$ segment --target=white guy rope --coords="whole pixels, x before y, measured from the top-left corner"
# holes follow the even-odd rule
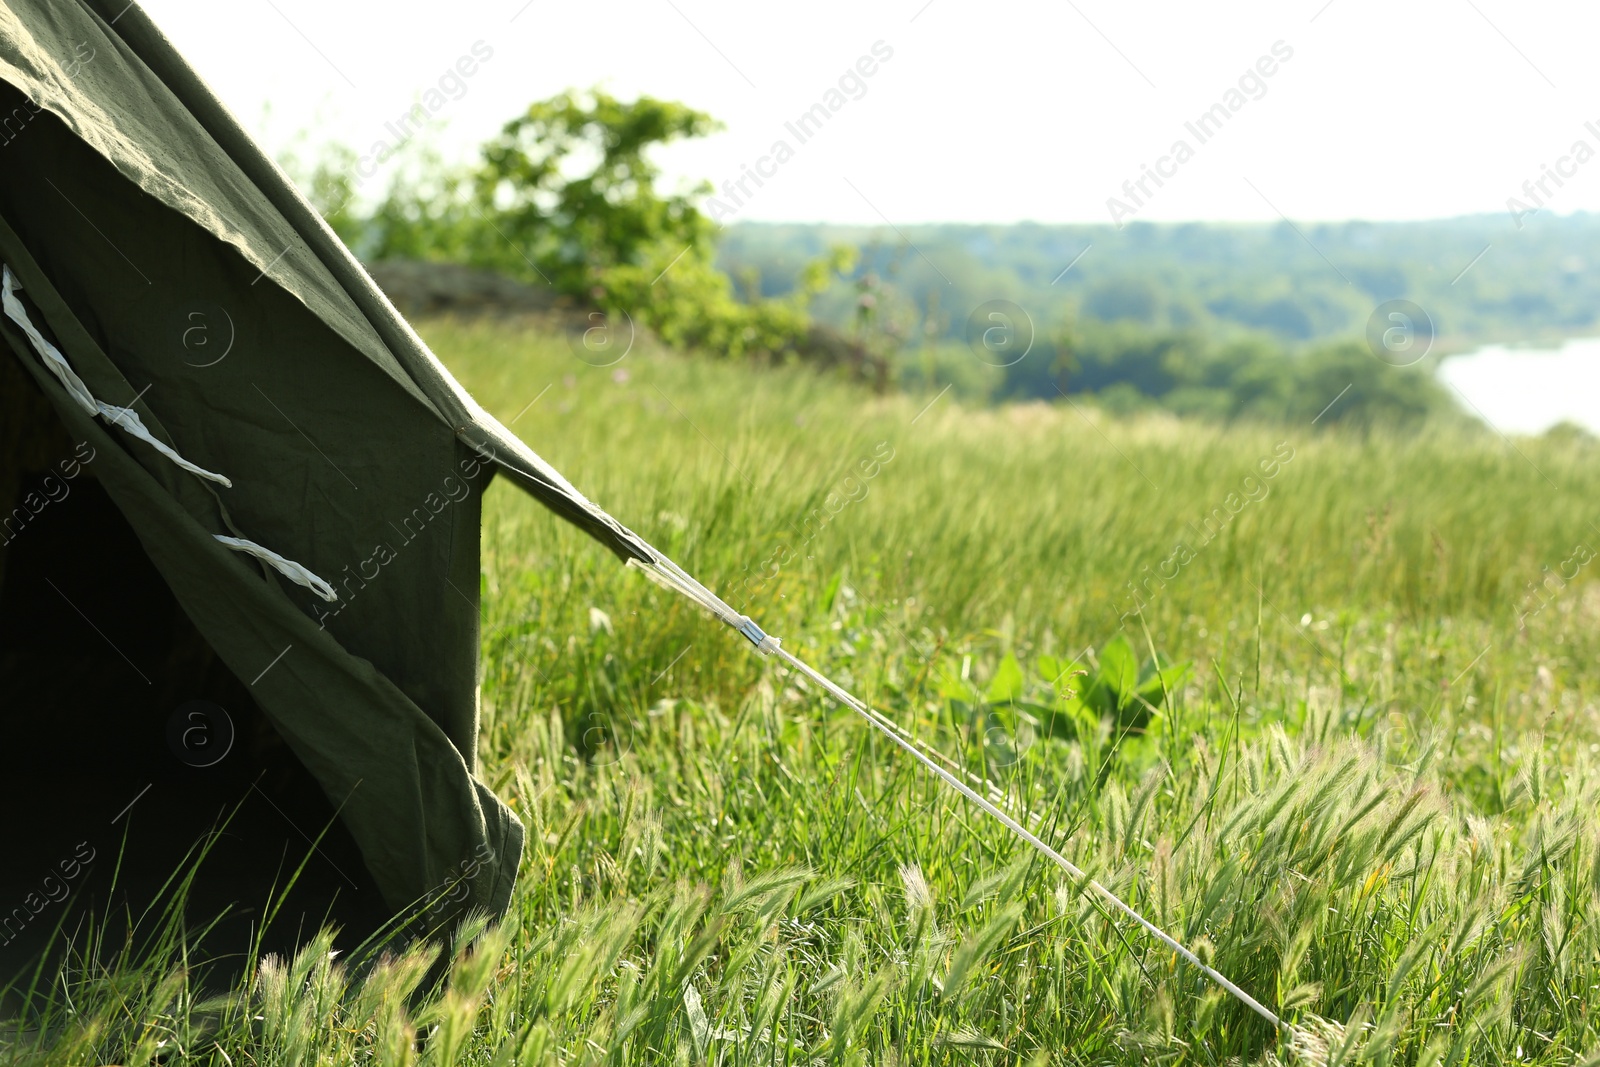
[[[923,752],[909,734],[781,646],[781,640],[765,633],[755,622],[729,606],[670,560],[657,553],[659,561],[653,565],[630,559],[629,565],[640,568],[653,580],[695,601],[746,637],[764,655],[777,655],[819,686],[841,704],[854,711],[923,766],[1040,852],[1076,881],[1083,884],[1273,1026],[1293,1038],[1298,1031],[1220,972],[1200,960],[1192,951],[1138,913],[1104,885],[1089,876],[1016,819]]]
[[[1222,974],[1200,960],[1194,953],[1145,918],[1098,881],[1089,877],[1052,847],[992,802],[921,752],[895,731],[885,726],[867,706],[787,650],[777,647],[775,653],[823,688],[836,700],[860,714],[878,730],[928,769],[1049,858],[1070,876],[1084,883],[1110,904],[1133,920],[1168,947],[1180,955],[1276,1028],[1293,1030],[1275,1014]]]
[[[3,275],[0,279],[0,301],[7,316],[22,329],[36,352],[73,398],[89,415],[100,417],[149,444],[175,465],[199,477],[232,488],[231,479],[189,462],[172,448],[153,436],[133,409],[107,404],[95,398],[64,356],[31,322],[25,308],[14,294],[22,287],[8,265],[2,265]],[[290,580],[310,590],[327,602],[339,599],[332,586],[305,567],[247,539],[213,534],[215,539],[231,549],[246,553],[270,565]]]

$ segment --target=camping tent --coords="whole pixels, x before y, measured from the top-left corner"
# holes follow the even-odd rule
[[[53,903],[94,865],[168,870],[217,818],[216,799],[234,803],[237,819],[219,841],[220,897],[259,894],[288,873],[296,844],[352,903],[343,920],[394,914],[427,899],[500,913],[511,895],[524,833],[514,814],[476,777],[480,497],[491,475],[506,476],[625,559],[670,569],[649,547],[598,509],[471,399],[414,334],[322,220],[143,13],[129,0],[0,0],[0,260],[4,273],[0,389],[0,851],[0,953],[27,928],[51,927]],[[173,758],[172,737],[232,726],[231,756],[213,765]],[[188,727],[182,708],[209,709]]]

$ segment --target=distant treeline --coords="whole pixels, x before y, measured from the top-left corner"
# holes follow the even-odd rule
[[[835,286],[812,301],[812,314],[825,323],[871,338],[892,356],[900,382],[927,388],[952,384],[972,398],[1053,400],[1080,394],[1115,412],[1157,407],[1195,416],[1395,425],[1461,413],[1431,372],[1439,356],[1485,343],[1545,339],[1600,331],[1600,215],[1526,217],[1520,230],[1503,214],[1424,222],[1260,224],[997,225],[923,225],[898,228],[742,223],[721,232],[717,260],[750,299],[772,299],[788,292],[797,268],[828,248],[847,243],[861,250],[853,286]],[[1375,358],[1364,339],[1379,304],[1406,299],[1423,309],[1436,337],[1429,358],[1405,369]],[[973,313],[998,299],[1018,305],[1033,345],[1015,362],[972,357]]]
[[[1542,213],[1524,219],[1520,230],[1505,213],[1425,222],[1221,224],[1131,222],[1120,230],[1107,225],[932,225],[886,228],[744,222],[722,231],[717,262],[734,277],[755,281],[761,295],[778,296],[790,289],[800,267],[836,244],[860,247],[862,268],[882,278],[877,311],[884,325],[909,337],[961,337],[969,310],[990,299],[1005,298],[1023,306],[1044,331],[1077,318],[1132,322],[1151,328],[1262,331],[1290,345],[1360,336],[1376,304],[1395,298],[1409,299],[1429,312],[1444,350],[1482,343],[1568,336],[1600,330],[1600,216],[1581,213],[1563,217]],[[817,306],[817,314],[842,326],[855,315],[848,293]]]
[[[1267,335],[1217,336],[1200,329],[1168,329],[1133,323],[1085,319],[1037,339],[1024,357],[1004,368],[985,367],[966,345],[947,342],[901,356],[900,379],[930,387],[952,382],[967,395],[996,400],[1092,399],[1096,405],[1118,415],[1156,408],[1216,421],[1242,420],[1311,426],[1415,427],[1428,420],[1461,418],[1453,398],[1432,373],[1432,361],[1402,368],[1380,361],[1362,340],[1324,341],[1293,348]]]

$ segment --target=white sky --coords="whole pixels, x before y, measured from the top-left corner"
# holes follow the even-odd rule
[[[1421,218],[1506,209],[1506,200],[1583,138],[1600,150],[1599,92],[1600,5],[1502,0],[1229,0],[1223,3],[993,0],[822,0],[783,4],[718,0],[455,0],[142,0],[146,9],[241,117],[276,152],[297,128],[364,148],[479,39],[495,53],[440,115],[447,124],[437,141],[459,157],[534,99],[597,84],[624,98],[645,92],[710,111],[728,130],[661,157],[673,179],[733,178],[783,136],[797,152],[736,216],[745,219],[905,224],[926,221],[1108,221],[1106,199],[1184,136],[1197,151],[1137,214],[1142,219],[1258,219]],[[842,73],[881,39],[894,53],[812,141],[799,146],[782,125],[820,100]],[[1280,39],[1294,54],[1208,144],[1200,145],[1184,129]],[[1579,167],[1550,202],[1558,212],[1600,209],[1600,158]]]

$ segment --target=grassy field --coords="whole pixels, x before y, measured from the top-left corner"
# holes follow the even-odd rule
[[[1157,419],[1118,423],[1070,406],[961,410],[949,396],[879,397],[799,372],[750,370],[637,350],[614,368],[586,367],[561,340],[437,322],[422,331],[467,386],[585,492],[806,658],[968,772],[989,778],[1045,838],[1276,1011],[1347,1026],[1349,1062],[1574,1064],[1598,1047],[1600,803],[1600,593],[1586,547],[1600,544],[1600,450],[1579,442],[1463,434],[1353,438],[1302,426],[1235,429]],[[336,1063],[1101,1064],[1222,1064],[1298,1058],[1263,1023],[914,764],[869,727],[503,484],[490,490],[484,530],[483,773],[528,825],[529,843],[511,916],[425,1006],[400,1007],[421,965],[405,959],[355,982],[314,949],[264,975],[222,1029],[157,971],[79,991],[86,1017],[132,1019],[118,1062]],[[52,1052],[54,1062],[88,1062],[88,1044]]]

